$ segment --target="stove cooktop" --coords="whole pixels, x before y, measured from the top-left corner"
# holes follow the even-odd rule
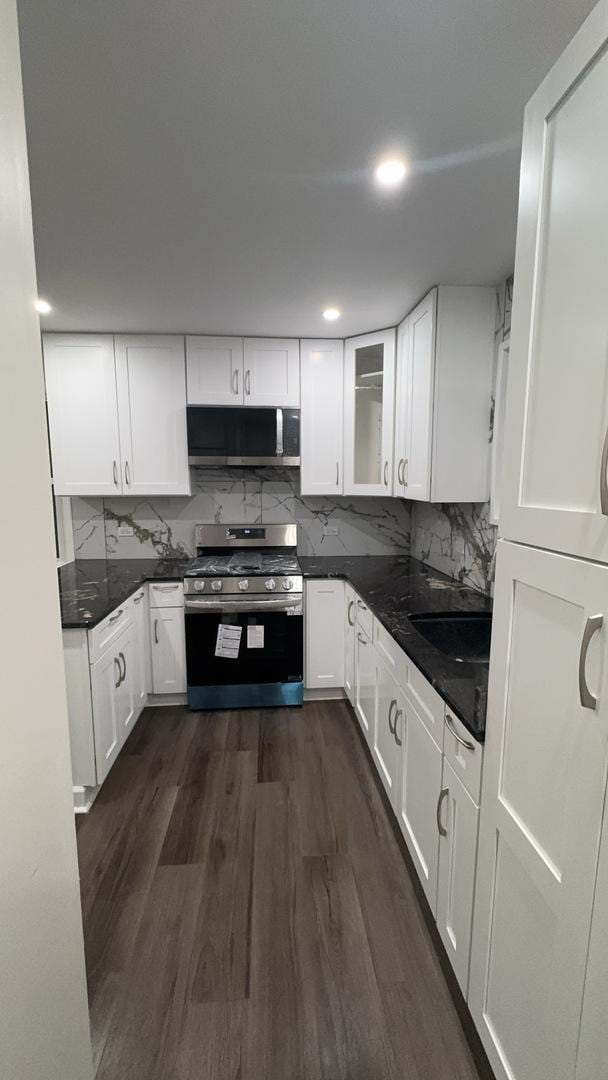
[[[301,570],[297,559],[293,554],[282,552],[258,551],[249,549],[220,554],[203,555],[196,558],[185,572],[185,577],[252,577],[259,576],[300,574]]]

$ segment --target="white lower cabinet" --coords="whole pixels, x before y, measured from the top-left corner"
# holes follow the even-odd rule
[[[356,594],[350,585],[345,584],[344,595],[344,688],[350,704],[354,707],[355,703],[355,612]]]
[[[404,704],[403,693],[385,663],[376,654],[376,720],[372,745],[372,752],[381,779],[394,810],[398,813],[402,765],[402,760]]]
[[[185,633],[184,607],[150,607],[150,621],[152,668],[152,688],[154,694],[167,694],[182,693],[186,692]]]
[[[376,668],[375,651],[371,640],[359,624],[355,622],[355,713],[367,743],[371,748],[374,736],[376,699]]]
[[[132,675],[135,653],[135,636],[133,624],[129,622],[114,643],[91,668],[91,687],[97,786],[101,784],[106,777],[126,738],[132,727],[135,719],[135,708]]]
[[[464,996],[467,997],[478,833],[479,810],[444,756],[442,787],[438,806],[439,850],[439,861],[436,918],[439,932]]]
[[[432,912],[436,915],[439,848],[438,815],[437,811],[441,789],[442,771],[442,751],[429,733],[409,698],[404,697],[404,706],[402,781],[398,812],[399,825],[415,865]]]
[[[344,661],[345,650],[344,645],[345,624],[344,613],[344,581],[335,579],[307,580],[305,586],[305,685],[307,689],[343,688],[345,682]]]

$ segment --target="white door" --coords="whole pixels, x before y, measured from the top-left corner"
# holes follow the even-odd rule
[[[190,405],[222,406],[243,404],[244,398],[243,365],[243,340],[239,338],[199,336],[186,336],[187,400]]]
[[[307,580],[305,590],[305,636],[306,658],[305,684],[308,689],[340,688],[344,687],[344,582],[340,580]]]
[[[440,802],[442,771],[442,751],[432,738],[409,697],[403,696],[404,709],[402,743],[402,778],[398,814],[399,823],[433,914],[436,914],[439,840],[437,819]]]
[[[135,644],[132,668],[132,682],[136,714],[140,714],[146,703],[148,689],[149,645],[149,619],[146,608],[146,591],[143,587],[131,598],[133,623],[135,634]]]
[[[406,463],[404,469],[405,497],[409,499],[429,501],[431,490],[435,355],[436,318],[437,312],[437,289],[430,292],[409,316],[407,383],[407,424]]]
[[[176,608],[150,608],[151,649],[152,653],[152,678],[154,694],[165,694],[184,693],[186,689],[185,634],[184,607]]]
[[[439,810],[440,839],[436,921],[442,940],[464,996],[467,997],[468,985],[478,831],[479,810],[444,756],[443,762],[442,803]]]
[[[123,486],[123,494],[144,495],[190,494],[187,445],[184,338],[155,335],[150,336],[120,336],[115,339]]]
[[[390,494],[392,490],[395,358],[395,329],[346,340],[345,345],[344,370],[344,494],[378,495]]]
[[[135,686],[135,678],[137,674],[138,655],[135,624],[131,622],[120,635],[114,647],[121,671],[119,684],[115,689],[116,711],[116,720],[119,749],[123,745],[134,724],[137,714]]]
[[[112,648],[91,667],[91,681],[97,784],[102,784],[119,752],[121,732],[119,727],[117,694],[122,677],[122,668],[117,649]]]
[[[606,194],[608,161],[608,4],[601,0],[528,104],[525,117],[507,403],[504,488],[501,494],[502,533],[506,538],[608,562],[608,266],[608,204]]]
[[[344,663],[344,688],[350,704],[354,707],[355,703],[355,597],[354,590],[345,582],[344,607],[344,624],[345,628],[344,637],[345,644]]]
[[[121,468],[113,336],[109,335],[45,334],[43,338],[44,361],[54,488],[55,495],[111,495],[121,492]]]
[[[375,723],[375,713],[376,695],[375,691],[376,669],[376,654],[369,637],[356,624],[355,629],[355,711],[361,728],[370,748],[373,742]]]
[[[408,418],[409,394],[408,389],[410,320],[406,318],[397,329],[396,373],[395,382],[395,413],[393,459],[393,495],[402,498],[406,498],[406,470],[408,466]]]
[[[244,397],[245,405],[258,406],[300,408],[300,360],[299,341],[291,339],[262,339],[250,338],[244,340]]]
[[[301,341],[301,464],[300,473],[302,494],[307,495],[341,494],[343,487],[343,341]]]
[[[376,663],[376,721],[372,746],[372,752],[381,779],[396,814],[399,809],[400,785],[401,780],[403,713],[404,708],[403,693],[383,661],[377,656]]]
[[[573,1080],[575,1066],[608,759],[608,665],[605,660],[608,629],[608,567],[500,540],[498,548],[490,674],[469,1004],[498,1080]]]

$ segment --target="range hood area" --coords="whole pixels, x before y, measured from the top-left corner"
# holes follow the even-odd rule
[[[274,466],[295,467],[300,466],[300,410],[287,408],[222,407],[192,405],[187,407],[188,464],[197,466],[212,465],[270,467]]]

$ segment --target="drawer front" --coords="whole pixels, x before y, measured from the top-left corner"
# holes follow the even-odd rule
[[[131,601],[130,598],[117,608],[97,626],[88,632],[89,636],[89,661],[92,665],[112,646],[117,638],[131,621],[132,613]]]
[[[368,607],[355,592],[355,618],[356,622],[370,640],[370,642],[373,638],[373,616],[371,611]]]
[[[408,670],[409,662],[407,656],[380,622],[374,616],[373,625],[374,630],[373,637],[375,646],[378,653],[386,663],[393,676],[402,689],[408,687]]]
[[[149,584],[149,602],[151,608],[169,607],[184,607],[183,583],[181,582],[155,582]]]
[[[444,749],[445,757],[475,803],[478,807],[480,800],[483,746],[475,740],[455,714],[446,705],[445,712]]]
[[[407,675],[407,689],[417,709],[419,715],[429,732],[439,747],[443,748],[444,732],[444,723],[445,703],[437,692],[410,660]]]

